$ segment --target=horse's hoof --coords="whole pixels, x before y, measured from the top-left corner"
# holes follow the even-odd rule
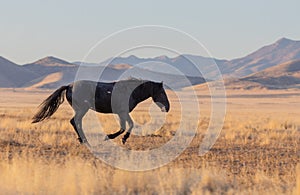
[[[107,134],[104,139],[104,141],[110,140],[109,136]]]
[[[81,143],[83,145],[87,145],[85,146],[91,147],[91,146],[87,140],[83,140]]]
[[[80,143],[80,144],[85,145],[89,147],[91,147],[91,146],[86,139],[84,139],[78,138],[78,139]]]
[[[86,144],[86,146],[91,148],[91,146],[87,141],[83,143],[85,146]]]
[[[131,133],[127,132],[122,139],[122,143],[125,144],[127,139],[129,138],[130,134]]]

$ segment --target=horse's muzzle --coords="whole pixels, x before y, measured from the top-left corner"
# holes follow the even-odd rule
[[[166,107],[164,105],[161,109],[162,112],[167,112]]]

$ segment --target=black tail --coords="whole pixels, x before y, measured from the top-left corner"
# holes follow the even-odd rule
[[[32,120],[33,120],[32,123],[36,123],[48,118],[54,114],[58,108],[63,102],[64,101],[63,92],[70,86],[63,86],[58,89],[45,100],[41,103],[40,108],[40,109],[35,115]]]

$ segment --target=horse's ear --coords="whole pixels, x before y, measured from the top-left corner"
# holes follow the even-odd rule
[[[161,87],[163,87],[163,80],[160,84]]]

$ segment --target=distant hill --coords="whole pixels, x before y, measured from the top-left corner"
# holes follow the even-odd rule
[[[72,67],[76,66],[76,65],[60,59],[52,56],[47,56],[49,57],[46,57],[36,61],[36,62],[31,63],[31,65],[34,64],[34,65],[38,65],[48,67]]]
[[[276,66],[271,67],[259,72],[245,77],[240,79],[230,79],[226,81],[227,85],[227,88],[244,89],[262,88],[269,89],[278,89],[299,88],[300,90],[300,60],[294,60],[296,61],[291,61],[280,64]]]
[[[300,41],[294,41],[286,38],[282,38],[273,44],[265,46],[258,50],[242,58],[232,60],[225,63],[223,68],[222,66],[221,68],[224,75],[229,75],[232,77],[242,77],[261,71],[270,67],[275,66],[282,63],[294,60],[300,59]]]
[[[30,71],[40,76],[36,77],[38,78],[31,79],[31,81],[23,84],[22,87],[31,87],[32,85],[37,86],[41,88],[54,88],[61,85],[75,81],[74,80],[74,75],[76,74],[78,67],[77,65],[70,63],[55,57],[49,56],[36,61],[32,63],[26,64],[21,67],[24,69]],[[46,80],[50,83],[48,84],[45,83],[45,78],[54,73],[58,73],[61,75],[59,80],[58,80],[51,82],[49,78]],[[44,85],[38,84],[38,83],[43,81]]]
[[[50,56],[49,56],[36,61],[32,63],[26,64],[22,66],[25,69],[40,75],[41,76],[47,75],[56,72],[61,72],[73,70],[77,70],[78,65],[73,64],[57,58]]]
[[[224,64],[227,60],[222,60],[214,59],[207,57],[198,56],[194,55],[185,54],[172,58],[167,57],[169,56],[160,56],[152,58],[139,58],[133,55],[126,57],[117,57],[113,59],[110,58],[98,64],[102,66],[108,66],[106,65],[112,66],[122,64],[126,64],[132,66],[139,67],[143,67],[146,69],[157,72],[172,72],[172,74],[181,74],[193,77],[202,77],[202,74],[206,74],[210,76],[212,75],[216,75],[215,69],[212,69],[212,64],[218,64],[216,65]]]
[[[39,75],[29,70],[24,69],[24,68],[19,66],[12,62],[0,56],[0,87],[3,88],[10,88],[21,87],[23,84],[28,82],[38,77]]]

